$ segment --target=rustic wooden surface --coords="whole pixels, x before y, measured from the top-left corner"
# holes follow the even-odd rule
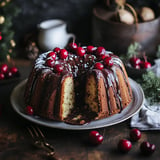
[[[54,145],[56,153],[62,160],[123,160],[144,160],[148,159],[159,160],[160,154],[160,135],[159,131],[148,131],[142,132],[142,137],[139,142],[133,143],[133,146],[130,152],[126,154],[121,154],[117,149],[117,144],[120,138],[128,138],[129,132],[131,130],[129,124],[130,120],[125,121],[125,122],[112,126],[104,128],[96,129],[104,136],[104,140],[102,144],[98,146],[91,145],[88,141],[88,135],[91,130],[80,131],[64,130],[42,127],[44,126],[39,126],[42,130],[48,142]],[[46,160],[48,159],[44,151],[41,150],[34,147],[32,142],[33,142],[31,137],[28,133],[26,127],[32,123],[22,118],[14,112],[9,101],[11,92],[15,85],[28,76],[31,67],[31,63],[27,61],[16,61],[16,65],[17,64],[21,73],[20,80],[9,84],[0,85],[0,103],[2,106],[0,112],[0,159],[3,160]],[[155,144],[157,148],[155,152],[152,156],[148,157],[143,156],[140,152],[139,146],[142,141],[148,141]]]

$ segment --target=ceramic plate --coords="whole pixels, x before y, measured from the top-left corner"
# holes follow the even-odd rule
[[[58,122],[44,119],[37,116],[30,116],[25,114],[24,111],[25,105],[23,95],[26,83],[26,80],[25,80],[21,82],[16,86],[12,92],[11,97],[11,103],[13,107],[13,108],[19,115],[28,120],[37,124],[42,125],[48,127],[61,129],[74,130],[83,130],[99,128],[110,126],[116,124],[117,124],[126,120],[133,116],[136,112],[138,112],[143,104],[144,100],[144,94],[139,84],[137,84],[134,80],[130,79],[129,79],[133,93],[133,99],[129,106],[125,108],[122,112],[114,115],[110,117],[99,120],[93,121],[89,123],[82,125],[73,125],[62,122]]]

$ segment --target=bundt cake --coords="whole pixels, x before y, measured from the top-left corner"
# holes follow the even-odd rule
[[[65,49],[56,48],[52,51],[47,52],[40,55],[36,60],[34,64],[31,72],[28,79],[24,95],[26,106],[30,106],[33,108],[34,114],[44,118],[78,124],[83,124],[88,122],[94,120],[105,118],[117,113],[121,112],[125,107],[127,107],[132,100],[132,92],[126,71],[122,62],[118,57],[111,52],[107,51],[102,47],[95,47],[91,46],[83,47],[77,46],[76,43],[70,43],[68,47]]]

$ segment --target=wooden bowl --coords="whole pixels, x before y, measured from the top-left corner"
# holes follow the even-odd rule
[[[136,24],[130,25],[125,24],[117,22],[112,20],[112,16],[116,13],[112,11],[107,11],[107,10],[101,7],[97,7],[93,9],[92,28],[92,40],[94,45],[99,46],[104,46],[107,50],[111,50],[113,52],[118,55],[125,54],[127,51],[129,45],[134,42],[138,42],[142,46],[142,50],[146,51],[146,54],[151,56],[154,55],[158,45],[160,44],[160,17],[157,18],[151,21]]]

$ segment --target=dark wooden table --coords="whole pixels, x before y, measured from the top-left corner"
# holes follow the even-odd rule
[[[129,153],[125,154],[120,153],[117,149],[117,144],[120,139],[129,137],[129,133],[131,129],[129,123],[130,123],[130,119],[126,121],[106,128],[96,129],[104,136],[104,140],[101,145],[95,146],[91,145],[88,141],[88,135],[90,130],[79,131],[67,130],[63,130],[50,128],[39,126],[45,135],[48,142],[54,145],[56,153],[62,160],[125,160],[133,160],[137,159],[144,160],[148,159],[159,160],[160,158],[160,131],[148,131],[142,132],[142,137],[139,142],[133,143],[133,147]],[[19,80],[11,83],[0,85],[0,102],[1,106],[0,115],[0,160],[44,160],[48,159],[44,151],[33,146],[32,139],[27,130],[26,127],[32,123],[20,117],[12,108],[10,101],[10,95],[13,89],[19,82],[28,77],[31,67],[31,62],[24,60],[15,60],[16,64],[20,70],[21,76]],[[151,156],[143,156],[140,152],[139,146],[142,141],[148,141],[156,145],[156,149],[155,153]]]

